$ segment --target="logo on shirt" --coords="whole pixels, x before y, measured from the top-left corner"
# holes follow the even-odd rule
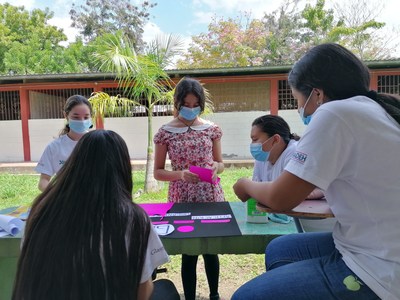
[[[292,158],[297,161],[301,163],[302,164],[304,164],[307,158],[307,154],[297,151],[293,154],[293,157]]]
[[[64,165],[65,161],[63,160],[59,160],[59,165]]]

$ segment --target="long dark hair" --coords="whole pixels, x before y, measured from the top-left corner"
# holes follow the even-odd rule
[[[270,137],[276,134],[282,137],[287,145],[291,139],[298,140],[301,138],[297,135],[290,132],[290,128],[288,124],[282,117],[275,115],[265,115],[255,119],[252,124],[252,126],[258,126],[262,132],[264,132]]]
[[[185,77],[179,82],[175,88],[174,99],[174,106],[177,111],[181,110],[180,109],[184,104],[184,100],[187,95],[191,93],[192,94],[196,96],[199,100],[199,105],[201,109],[201,112],[203,112],[205,108],[205,103],[206,99],[204,89],[200,82],[194,79],[189,77]]]
[[[71,155],[55,178],[41,195],[35,199],[26,225],[25,238],[20,256],[12,299],[19,300],[56,299],[60,300],[115,299],[137,299],[138,289],[142,272],[150,227],[150,221],[144,210],[132,202],[131,192],[133,186],[130,159],[126,143],[119,135],[112,131],[98,130],[87,133],[80,139]]]
[[[90,110],[90,115],[92,115],[92,108],[91,104],[88,100],[88,99],[81,95],[75,95],[71,96],[67,99],[63,110],[66,116],[68,116],[68,115],[73,108],[74,107],[78,105],[84,104],[88,106]],[[59,134],[60,136],[63,135],[67,134],[70,130],[69,126],[70,125],[66,124]]]
[[[288,79],[289,85],[302,93],[306,97],[310,94],[313,88],[318,88],[322,89],[330,101],[345,99],[359,95],[363,95],[372,99],[378,103],[400,124],[400,98],[394,95],[377,93],[369,90],[370,78],[368,67],[350,51],[340,45],[332,43],[327,43],[316,46],[311,49],[293,66]]]

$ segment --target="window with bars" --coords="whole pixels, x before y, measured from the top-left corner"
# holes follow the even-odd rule
[[[279,108],[280,110],[284,110],[297,109],[297,102],[294,98],[287,80],[279,80],[278,85],[278,94]]]
[[[105,116],[108,117],[116,117],[114,116],[124,117],[147,116],[148,114],[146,108],[147,100],[143,98],[140,102],[143,105],[133,105],[125,115],[121,115],[121,113],[117,113],[113,115]],[[173,104],[165,102],[161,102],[153,107],[153,116],[168,116],[173,115],[173,108],[174,110]],[[119,95],[122,97],[126,97],[124,90],[120,88],[104,88],[103,91],[104,92],[111,96],[115,96]]]
[[[247,111],[267,111],[270,107],[270,81],[260,81],[256,82],[236,82],[214,83],[208,83],[203,86],[209,91],[215,112],[224,112]]]
[[[377,91],[381,93],[385,93],[394,94],[400,95],[400,87],[399,89],[400,81],[400,75],[379,75],[378,78]]]
[[[20,110],[20,99],[19,92],[17,91],[1,91],[0,94],[0,120],[19,120],[21,119]]]
[[[78,94],[89,98],[93,90],[90,88],[82,88],[78,89],[68,89],[46,90],[33,90],[29,91],[30,115],[30,119],[51,119],[64,118],[63,110],[66,101],[70,96]]]

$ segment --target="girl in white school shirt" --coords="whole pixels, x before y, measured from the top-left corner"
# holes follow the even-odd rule
[[[400,151],[400,97],[369,91],[370,77],[368,68],[352,53],[339,44],[320,44],[311,49],[293,66],[288,79],[293,95],[297,99],[301,118],[309,124],[284,172],[274,181],[261,183],[251,182],[247,179],[240,179],[234,186],[235,192],[242,201],[246,201],[251,197],[274,209],[287,210],[294,208],[317,186],[323,190],[328,204],[337,219],[333,232],[292,234],[276,238],[268,246],[266,252],[267,272],[250,281],[236,291],[231,299],[294,299],[301,300],[324,299],[391,300],[400,299],[400,219],[398,215],[400,210]]]
[[[50,181],[51,177],[57,173],[70,155],[75,146],[81,137],[93,126],[91,118],[92,112],[92,108],[90,102],[84,96],[78,95],[73,95],[67,99],[64,108],[64,113],[67,123],[60,133],[59,137],[47,145],[35,169],[36,172],[40,173],[40,177],[38,185],[39,190],[44,191]]]

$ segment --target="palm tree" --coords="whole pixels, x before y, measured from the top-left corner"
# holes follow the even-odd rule
[[[99,129],[103,128],[104,122],[104,118],[108,116],[130,116],[130,111],[133,106],[138,104],[133,101],[129,99],[121,97],[120,95],[115,96],[111,96],[104,92],[93,92],[88,100],[92,106],[94,119],[96,120],[96,128]]]
[[[118,86],[123,89],[124,95],[137,105],[144,106],[147,112],[148,118],[148,134],[146,171],[144,192],[157,191],[159,188],[158,184],[153,175],[154,161],[152,120],[154,107],[158,104],[172,103],[173,101],[171,90],[173,89],[173,83],[164,69],[171,64],[174,57],[182,52],[182,42],[180,38],[176,36],[170,35],[165,38],[161,37],[155,39],[146,49],[145,54],[139,54],[134,50],[133,43],[124,37],[120,31],[115,34],[109,34],[103,36],[95,54],[95,58],[101,71],[110,72],[115,73],[118,81]]]

